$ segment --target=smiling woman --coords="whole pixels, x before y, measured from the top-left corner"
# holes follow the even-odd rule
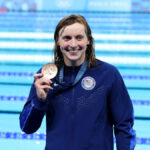
[[[84,61],[85,57],[88,61],[88,67],[91,67],[96,65],[95,51],[94,46],[94,41],[92,35],[91,30],[87,22],[83,16],[79,15],[72,15],[64,17],[61,21],[60,21],[56,27],[56,29],[54,35],[55,42],[54,53],[55,57],[54,58],[55,64],[59,67],[61,67],[64,63],[64,59],[67,60],[66,56],[68,56],[69,55],[64,55],[66,57],[63,57],[63,53],[64,54],[69,54],[78,56],[78,63],[78,64],[75,65],[79,65]],[[70,50],[71,48],[74,52],[74,49],[76,49],[79,51],[75,51],[73,54]],[[68,51],[68,53],[66,52],[64,51]],[[81,59],[81,62],[79,62],[80,61]]]
[[[114,144],[113,137],[113,133],[115,133],[117,149],[120,150],[133,150],[135,145],[135,134],[133,128],[134,120],[132,103],[129,96],[123,80],[117,69],[111,65],[95,58],[95,54],[93,44],[93,39],[90,28],[84,17],[80,15],[69,15],[61,20],[56,27],[54,35],[55,44],[54,51],[54,62],[58,69],[57,75],[51,79],[45,78],[40,69],[34,76],[35,79],[31,89],[30,94],[26,103],[20,116],[20,126],[23,131],[29,134],[35,132],[40,126],[45,113],[46,115],[46,145],[45,150],[53,150],[51,149],[60,150],[81,150],[85,149],[94,150],[113,150]]]
[[[82,64],[84,62],[86,53],[87,46],[89,43],[88,39],[85,32],[85,26],[79,23],[75,23],[73,24],[61,29],[59,32],[59,35],[58,44],[60,47],[61,51],[63,55],[64,61],[67,66],[78,66]]]

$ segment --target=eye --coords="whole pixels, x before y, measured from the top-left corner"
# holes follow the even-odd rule
[[[65,36],[64,35],[63,40],[67,41],[71,39],[71,37],[69,36]]]
[[[77,41],[78,40],[81,40],[85,37],[81,35],[77,35],[79,36],[76,36]]]

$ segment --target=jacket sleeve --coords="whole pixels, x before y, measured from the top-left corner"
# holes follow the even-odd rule
[[[42,122],[42,120],[46,111],[46,102],[44,102],[38,98],[36,93],[36,89],[34,85],[34,83],[31,88],[29,96],[27,101],[20,115],[20,124],[21,130],[28,134],[32,133],[36,131],[37,131],[40,126]]]
[[[111,90],[110,95],[110,106],[110,110],[112,119],[114,126],[114,130],[116,141],[117,150],[134,150],[135,144],[135,133],[133,129],[134,119],[133,110],[133,106],[129,96],[123,80],[119,72],[115,68],[114,72],[113,81]]]

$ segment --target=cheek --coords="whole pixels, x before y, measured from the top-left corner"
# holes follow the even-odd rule
[[[60,44],[59,45],[61,49],[62,49],[68,45],[68,43],[66,42],[60,42]]]
[[[84,49],[86,49],[88,44],[87,42],[83,42],[78,45],[80,46]]]
[[[90,43],[88,41],[84,40],[85,41],[82,41],[78,44],[83,46],[84,46],[84,47],[88,45]]]

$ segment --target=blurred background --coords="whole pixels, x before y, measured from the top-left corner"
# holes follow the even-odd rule
[[[33,74],[46,63],[53,61],[53,55],[52,51],[53,47],[53,34],[58,21],[68,14],[81,14],[86,18],[92,30],[93,35],[95,39],[96,55],[98,58],[114,65],[118,68],[124,80],[131,98],[134,106],[135,120],[134,128],[136,131],[137,137],[136,142],[137,144],[135,150],[150,150],[150,0],[128,0],[124,1],[120,0],[54,0],[0,0],[0,150],[44,150],[45,142],[45,117],[41,127],[35,134],[27,135],[21,132],[19,125],[19,115],[28,96],[31,85],[33,81]]]

